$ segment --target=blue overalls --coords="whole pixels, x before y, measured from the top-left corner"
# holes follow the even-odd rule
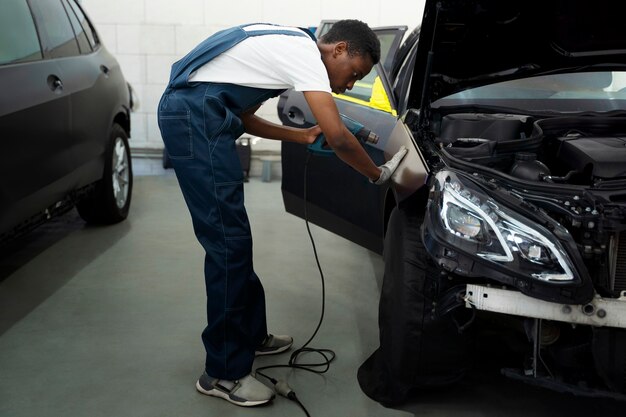
[[[239,116],[243,112],[284,91],[255,88],[223,83],[188,83],[189,75],[217,56],[249,37],[276,34],[295,36],[308,36],[304,34],[280,29],[247,32],[240,26],[218,32],[204,41],[172,67],[169,84],[160,101],[158,108],[158,121],[164,143],[191,215],[195,234],[206,253],[204,266],[207,300],[207,326],[201,335],[206,351],[206,371],[209,376],[221,379],[236,380],[250,373],[256,349],[260,346],[267,334],[264,289],[253,269],[251,232],[244,204],[243,172],[236,149],[235,140],[245,131]]]

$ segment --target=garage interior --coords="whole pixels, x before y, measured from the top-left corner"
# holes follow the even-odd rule
[[[87,225],[74,208],[16,239],[0,243],[0,417],[199,416],[305,416],[297,404],[279,395],[267,405],[247,409],[197,392],[195,385],[202,371],[205,355],[200,333],[206,325],[206,297],[202,267],[205,252],[195,238],[190,216],[173,170],[163,168],[163,145],[155,111],[174,62],[212,31],[254,20],[301,26],[315,25],[324,19],[358,18],[377,26],[404,24],[412,28],[421,20],[424,1],[401,0],[392,7],[378,0],[369,2],[321,0],[288,5],[276,0],[244,0],[216,7],[211,0],[143,0],[81,0],[97,27],[102,41],[115,56],[140,105],[131,115],[131,139],[133,175],[132,207],[126,220],[110,226]],[[408,402],[400,406],[385,406],[365,396],[357,381],[357,370],[379,345],[378,308],[384,272],[383,257],[311,223],[311,229],[325,278],[325,318],[310,347],[332,350],[337,354],[327,373],[317,374],[295,369],[279,368],[266,371],[274,378],[286,380],[313,417],[388,417],[401,416],[538,417],[623,416],[624,404],[612,400],[577,397],[509,380],[478,349],[472,373],[452,386],[415,391]],[[322,285],[305,221],[286,212],[281,193],[281,142],[247,137],[252,163],[245,186],[245,201],[254,240],[254,267],[265,289],[269,333],[292,335],[295,343],[287,353],[256,358],[253,368],[286,364],[292,351],[302,346],[316,329],[322,307]],[[277,97],[266,101],[257,114],[280,124],[276,113]],[[318,355],[301,355],[300,361],[318,362]]]
[[[173,171],[161,169],[158,159],[135,158],[135,186],[132,211],[126,221],[109,227],[87,227],[74,210],[40,227],[25,237],[2,249],[0,268],[0,416],[231,416],[291,416],[304,415],[297,405],[280,396],[267,406],[248,409],[197,393],[194,387],[204,356],[199,329],[204,328],[204,283],[200,272],[204,253],[193,238],[190,219]],[[614,415],[618,403],[566,396],[508,381],[491,369],[472,375],[454,387],[417,393],[413,402],[397,408],[386,408],[362,394],[356,379],[357,368],[378,345],[377,308],[383,269],[380,256],[313,225],[312,231],[326,278],[326,317],[312,347],[333,349],[338,355],[327,374],[319,375],[297,370],[269,370],[272,377],[285,377],[312,416],[500,416],[505,411],[512,416],[526,416],[531,409],[534,416],[577,415]],[[255,269],[265,285],[269,331],[293,335],[297,348],[310,337],[319,318],[321,302],[320,280],[304,221],[283,211],[279,177],[264,183],[258,167],[245,185],[246,201],[255,243]],[[287,363],[288,354],[257,358],[253,367]]]

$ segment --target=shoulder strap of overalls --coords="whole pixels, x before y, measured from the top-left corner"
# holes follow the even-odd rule
[[[267,35],[279,34],[291,36],[309,36],[315,41],[315,37],[306,29],[305,33],[282,29],[282,26],[270,24],[262,24],[276,27],[276,29],[268,29],[245,31],[244,27],[259,24],[253,23],[234,27],[217,32],[205,40],[197,46],[183,58],[172,65],[168,88],[183,88],[189,86],[188,80],[191,74],[203,65],[207,63],[222,53],[230,49],[248,37]]]

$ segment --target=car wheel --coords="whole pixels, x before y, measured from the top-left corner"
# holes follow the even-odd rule
[[[411,390],[423,387],[445,385],[456,381],[462,377],[468,364],[469,342],[469,332],[461,333],[450,315],[439,317],[435,313],[435,305],[447,290],[448,280],[442,276],[441,271],[432,261],[422,243],[421,228],[423,221],[424,195],[415,195],[392,210],[386,233],[384,251],[385,269],[379,307],[380,346],[361,366],[358,373],[358,379],[362,389],[370,397],[384,404],[397,404],[404,401]]]
[[[114,124],[111,130],[110,136],[105,155],[105,164],[102,179],[98,181],[90,193],[76,205],[79,213],[87,223],[112,224],[124,220],[128,215],[131,201],[133,181],[131,155],[126,131],[119,124]]]

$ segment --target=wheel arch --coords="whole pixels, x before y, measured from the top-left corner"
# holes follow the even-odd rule
[[[121,126],[125,131],[130,139],[131,133],[131,125],[130,116],[127,112],[123,111],[118,111],[116,115],[114,116],[113,120],[113,124],[117,124]]]
[[[389,221],[393,208],[397,205],[397,201],[393,192],[392,187],[388,187],[385,197],[383,211],[383,240],[386,235],[388,229]],[[420,207],[420,214],[425,213],[426,208],[426,204],[428,200],[428,190],[427,186],[423,186],[413,193],[408,199],[416,200],[417,206]]]

